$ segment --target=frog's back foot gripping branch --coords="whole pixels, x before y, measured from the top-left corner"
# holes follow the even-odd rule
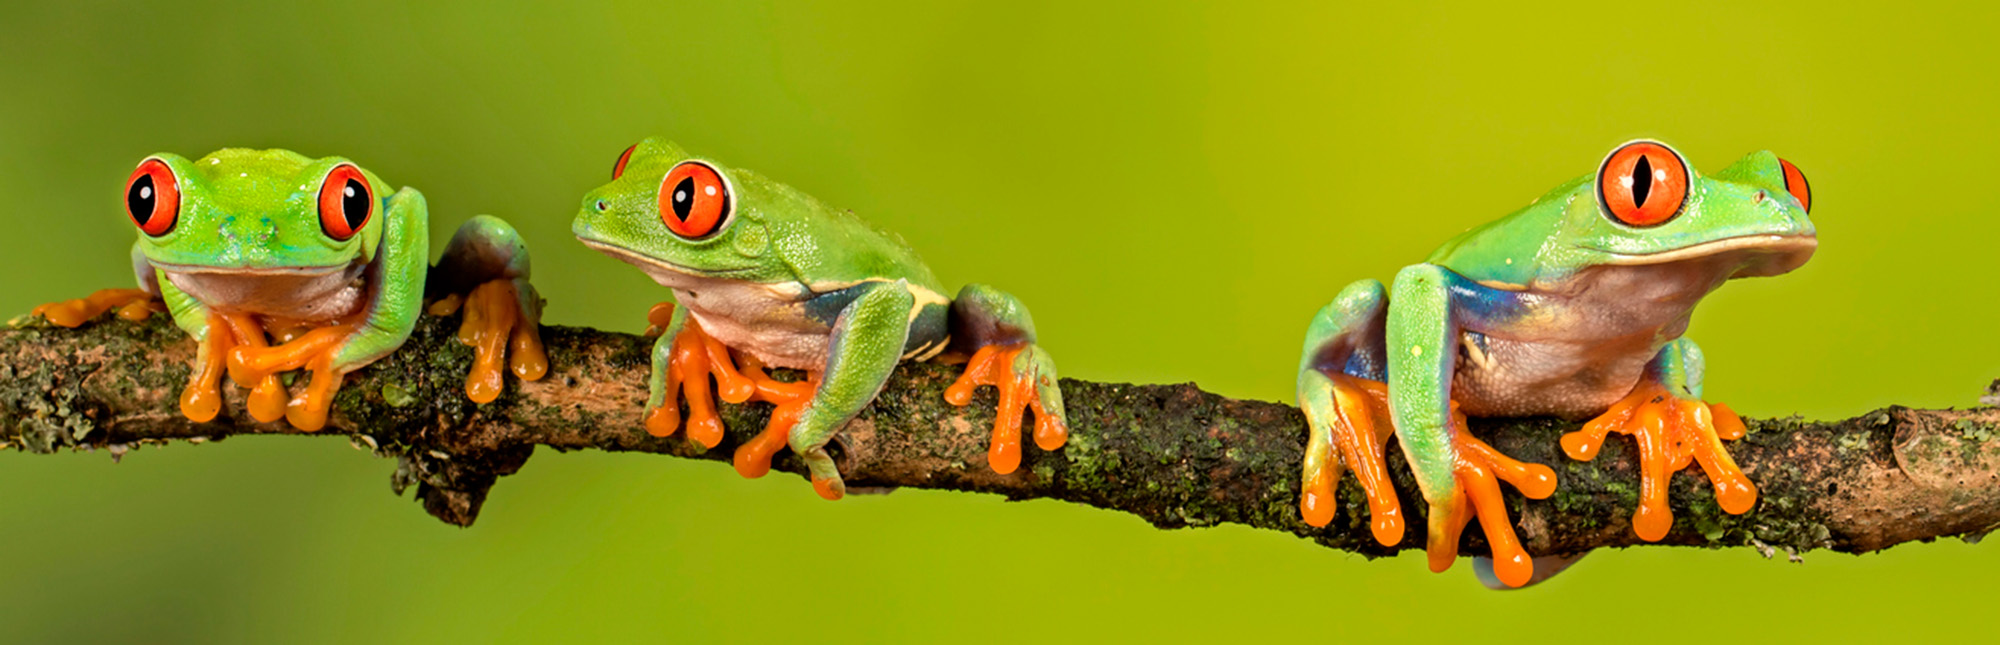
[[[1058,450],[1067,442],[1068,430],[1055,364],[1049,354],[1035,342],[1034,324],[1027,308],[1011,295],[986,285],[971,284],[962,289],[950,307],[949,324],[952,353],[971,356],[962,375],[946,390],[946,401],[957,406],[968,405],[976,388],[990,384],[999,390],[995,424],[989,446],[989,464],[999,474],[1011,474],[1021,464],[1021,424],[1024,412],[1034,412],[1034,438],[1037,446],[1046,451]]]
[[[141,289],[102,289],[84,298],[42,304],[31,310],[30,315],[42,317],[52,324],[67,328],[75,328],[111,310],[117,310],[120,318],[135,322],[146,320],[153,312],[164,311],[164,304],[156,300],[154,296]]]
[[[497,217],[481,215],[471,218],[454,233],[439,261],[426,277],[426,296],[435,300],[430,310],[433,315],[448,315],[463,308],[464,316],[457,340],[475,349],[475,357],[465,387],[468,398],[478,403],[492,402],[504,389],[506,371],[525,381],[540,380],[549,368],[539,332],[543,301],[530,282],[531,270],[527,245],[509,224]]]

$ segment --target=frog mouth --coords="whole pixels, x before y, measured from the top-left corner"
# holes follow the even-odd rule
[[[163,271],[174,274],[199,275],[210,274],[253,276],[288,276],[311,277],[325,276],[347,271],[355,267],[360,263],[321,266],[236,267],[209,265],[190,265],[159,262],[150,262],[155,267]]]
[[[1760,234],[1726,238],[1668,251],[1646,254],[1628,254],[1612,253],[1604,264],[1622,266],[1658,265],[1699,260],[1733,260],[1742,262],[1742,267],[1733,274],[1739,277],[1775,276],[1794,270],[1811,258],[1817,248],[1817,237],[1812,235]]]
[[[758,267],[751,266],[728,267],[716,269],[697,268],[668,261],[611,243],[577,237],[587,247],[638,267],[647,273],[657,275],[656,271],[665,271],[682,275],[702,277],[727,277],[756,271]]]

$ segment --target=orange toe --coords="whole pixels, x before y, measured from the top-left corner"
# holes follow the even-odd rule
[[[1722,439],[1742,437],[1746,428],[1739,417],[1726,406],[1679,398],[1650,377],[1604,413],[1585,425],[1583,429],[1563,436],[1564,451],[1575,460],[1592,460],[1606,435],[1613,432],[1632,436],[1638,453],[1640,477],[1640,499],[1632,520],[1634,533],[1647,542],[1665,538],[1674,523],[1667,490],[1674,472],[1698,463],[1710,478],[1719,507],[1731,514],[1743,514],[1755,505],[1756,489],[1722,446]]]
[[[223,403],[219,387],[224,375],[234,337],[228,331],[220,316],[211,313],[209,321],[209,338],[200,346],[206,353],[198,356],[180,400],[180,408],[184,416],[193,422],[204,422],[211,421],[218,416]]]
[[[1034,375],[1017,373],[1013,367],[1016,357],[1030,345],[1024,342],[1008,345],[991,345],[979,348],[969,360],[960,376],[945,392],[946,401],[955,406],[968,405],[977,387],[989,385],[996,387],[999,397],[989,448],[989,465],[998,474],[1011,474],[1021,463],[1021,422],[1025,412],[1032,412],[1035,417],[1034,440],[1042,450],[1057,450],[1066,443],[1068,431],[1062,420],[1047,413],[1039,396]]]
[[[816,492],[825,500],[836,501],[844,498],[844,486],[836,480],[830,479],[813,478],[812,482]]]
[[[493,280],[475,287],[465,299],[463,320],[457,336],[459,341],[474,348],[474,359],[464,388],[469,399],[482,404],[496,400],[505,389],[505,374],[510,371],[523,380],[531,381],[540,379],[547,371],[546,355],[540,343],[539,332],[522,311],[518,290],[512,280]]]
[[[707,448],[712,448],[721,442],[725,432],[716,408],[716,391],[712,389],[711,379],[715,379],[721,391],[737,402],[745,401],[756,393],[756,383],[737,370],[726,347],[707,335],[694,320],[688,320],[672,342],[664,399],[661,405],[649,412],[646,425],[650,434],[663,437],[673,435],[682,423],[680,401],[685,401],[686,423],[689,439]]]
[[[1333,490],[1338,482],[1342,463],[1351,469],[1361,486],[1369,505],[1371,533],[1382,545],[1395,545],[1402,541],[1405,527],[1398,499],[1386,471],[1384,455],[1386,438],[1393,433],[1387,405],[1387,388],[1383,383],[1339,373],[1329,374],[1336,418],[1321,420],[1330,428],[1332,448],[1337,454],[1325,456],[1321,472],[1312,474],[1309,484],[1301,501],[1302,513],[1312,509],[1307,521],[1330,520],[1337,502]]]
[[[1472,519],[1477,519],[1490,547],[1495,577],[1511,588],[1527,585],[1534,575],[1533,559],[1522,546],[1505,505],[1499,484],[1503,481],[1515,487],[1532,500],[1545,498],[1553,493],[1556,479],[1553,470],[1544,465],[1524,463],[1508,457],[1465,431],[1465,419],[1454,407],[1452,414],[1453,436],[1457,457],[1455,468],[1456,489],[1442,504],[1432,503],[1431,539],[1427,549],[1432,571],[1444,571],[1456,560],[1459,534]]]
[[[41,316],[54,325],[69,328],[77,327],[113,309],[118,309],[121,317],[131,320],[144,320],[152,311],[150,294],[140,289],[102,289],[84,298],[43,304],[31,310],[31,315]]]

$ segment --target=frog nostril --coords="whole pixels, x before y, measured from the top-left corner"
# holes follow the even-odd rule
[[[1753,204],[1758,203],[1762,203],[1767,197],[1767,192],[1763,190],[1759,190],[1753,195],[1752,200]]]
[[[603,212],[607,210],[608,206],[606,202],[600,199],[596,201],[594,205],[596,210],[599,212]]]

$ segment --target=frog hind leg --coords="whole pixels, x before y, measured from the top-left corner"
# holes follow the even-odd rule
[[[1404,524],[1400,504],[1385,469],[1385,439],[1394,431],[1389,421],[1381,364],[1382,329],[1387,296],[1380,281],[1364,280],[1349,285],[1313,318],[1307,333],[1298,374],[1298,399],[1307,419],[1308,441],[1303,462],[1299,507],[1302,519],[1311,526],[1322,527],[1332,522],[1339,504],[1335,492],[1345,465],[1353,469],[1368,501],[1372,534],[1383,545],[1395,545],[1403,540]]]
[[[845,495],[845,486],[835,462],[824,447],[844,425],[874,400],[902,357],[913,313],[919,305],[906,280],[870,285],[840,312],[833,323],[825,366],[820,384],[790,430],[789,447],[805,461],[815,490],[825,499],[836,500]]]
[[[1633,436],[1639,453],[1641,481],[1640,501],[1632,520],[1634,533],[1647,542],[1663,539],[1672,527],[1673,519],[1668,502],[1668,486],[1673,474],[1693,463],[1699,463],[1710,479],[1718,505],[1729,514],[1743,514],[1756,504],[1756,488],[1723,447],[1722,440],[1741,438],[1746,430],[1740,418],[1726,405],[1701,401],[1703,357],[1695,342],[1684,338],[1671,342],[1658,353],[1633,391],[1580,429],[1561,438],[1562,449],[1574,460],[1589,461],[1597,455],[1607,435],[1614,432]]]
[[[310,383],[286,405],[285,417],[292,426],[307,433],[322,430],[330,417],[333,401],[346,375],[394,352],[411,335],[422,309],[428,250],[427,210],[422,194],[407,186],[390,198],[384,223],[383,239],[363,278],[373,295],[367,307],[359,313],[307,332],[281,345],[262,347],[241,344],[230,353],[230,374],[258,381],[278,372],[303,368],[310,372]]]
[[[429,311],[434,315],[446,316],[462,308],[464,315],[457,336],[460,342],[474,348],[474,360],[464,388],[469,399],[482,404],[496,400],[505,387],[505,374],[508,370],[524,381],[537,381],[547,373],[547,357],[539,335],[542,300],[530,281],[531,271],[527,246],[513,227],[498,217],[478,215],[462,224],[448,243],[437,265],[429,272],[426,295],[437,299]]]
[[[1026,307],[1011,295],[986,285],[968,284],[953,301],[948,314],[950,344],[955,351],[971,354],[962,375],[945,392],[946,401],[956,406],[969,405],[974,391],[982,385],[994,385],[999,391],[998,409],[989,449],[989,463],[996,473],[1011,474],[1021,462],[1020,431],[1024,411],[1034,412],[1034,441],[1044,451],[1058,450],[1067,442],[1068,428],[1055,364],[1048,352],[1037,344],[1033,321]]]
[[[83,298],[42,304],[31,310],[30,316],[40,316],[52,324],[67,328],[75,328],[109,311],[116,310],[118,317],[133,322],[142,322],[157,312],[166,311],[155,271],[143,254],[139,245],[135,242],[131,251],[138,288],[112,288],[99,290]]]
[[[1430,508],[1427,544],[1430,568],[1441,573],[1455,562],[1461,531],[1471,520],[1477,519],[1492,549],[1494,574],[1509,587],[1525,586],[1534,576],[1533,564],[1516,535],[1498,484],[1505,480],[1530,499],[1541,499],[1553,494],[1556,482],[1553,470],[1544,465],[1523,463],[1506,456],[1467,432],[1465,418],[1451,398],[1463,321],[1491,321],[1522,312],[1521,303],[1509,293],[1484,287],[1441,266],[1420,263],[1401,270],[1393,284],[1385,338],[1391,414],[1401,446]]]

